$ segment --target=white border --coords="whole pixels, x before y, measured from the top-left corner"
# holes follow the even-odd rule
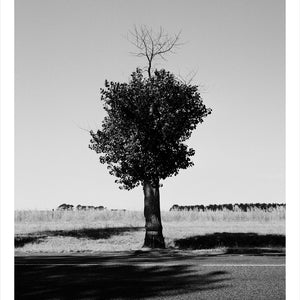
[[[299,84],[300,80],[299,73],[299,30],[300,26],[299,21],[299,0],[287,0],[286,5],[286,188],[287,210],[287,256],[286,260],[287,264],[287,278],[286,276],[287,299],[300,299],[300,290],[299,286],[300,278],[299,274],[300,266],[300,262],[299,258],[300,254],[299,240],[300,218],[300,205],[299,184],[300,180],[299,173],[299,155],[300,151],[299,144]]]
[[[1,188],[0,217],[1,256],[0,261],[1,268],[0,273],[1,284],[0,287],[0,299],[14,299],[14,210],[14,0],[1,0],[1,89]]]
[[[1,0],[1,117],[1,184],[0,229],[1,244],[0,261],[1,270],[0,273],[1,282],[0,289],[0,299],[14,299],[13,276],[14,276],[13,259],[13,230],[14,226],[13,222],[14,208],[14,0]],[[287,299],[300,299],[299,283],[300,281],[300,254],[299,231],[300,227],[299,162],[299,155],[300,151],[299,144],[299,84],[300,80],[299,73],[299,26],[299,0],[286,0],[286,38],[287,42],[286,63],[287,74],[286,79],[286,168],[287,172],[286,183],[287,217]]]

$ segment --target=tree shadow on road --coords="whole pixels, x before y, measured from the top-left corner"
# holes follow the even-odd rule
[[[83,257],[85,264],[72,263],[72,257],[70,261],[65,257],[56,257],[52,263],[42,264],[42,260],[37,264],[37,259],[27,258],[19,259],[15,269],[15,299],[133,299],[140,299],[157,296],[176,296],[199,291],[224,288],[228,279],[227,271],[220,271],[196,273],[191,264],[163,264],[164,261],[169,262],[167,255],[161,257],[158,264],[156,256],[148,256],[152,260],[153,264],[143,263],[146,256],[138,257],[138,264],[133,261],[133,256],[129,257],[126,255],[119,261],[118,257],[101,260],[96,264],[87,264],[89,258]],[[89,260],[95,263],[97,260]],[[25,264],[21,264],[22,260]]]
[[[120,235],[126,232],[128,232],[144,230],[144,227],[117,227],[113,228],[85,228],[73,230],[52,230],[26,234],[27,235],[19,235],[15,237],[15,247],[22,247],[28,243],[39,243],[44,239],[48,237],[58,236],[67,237],[84,238],[96,240],[99,239],[107,239],[115,235]]]

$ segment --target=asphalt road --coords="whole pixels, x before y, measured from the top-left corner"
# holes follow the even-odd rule
[[[285,257],[281,256],[214,255],[203,255],[196,251],[157,251],[153,252],[138,252],[104,253],[93,255],[51,256],[47,255],[41,256],[16,256],[15,261],[15,299],[150,299],[226,299],[230,300],[241,299],[266,299],[270,300],[285,299]]]

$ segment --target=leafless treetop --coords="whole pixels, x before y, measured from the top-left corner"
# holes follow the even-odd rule
[[[139,57],[146,57],[148,64],[147,70],[149,78],[151,77],[151,73],[152,63],[155,58],[159,57],[165,60],[165,55],[168,53],[174,53],[174,50],[180,46],[179,40],[181,32],[178,33],[172,36],[166,33],[162,27],[160,27],[159,31],[155,32],[150,28],[144,25],[139,27],[135,26],[133,30],[129,32],[128,39],[137,49],[138,51],[131,53]]]

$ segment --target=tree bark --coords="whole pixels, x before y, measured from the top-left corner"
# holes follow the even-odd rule
[[[162,227],[160,209],[159,183],[154,186],[149,182],[145,181],[143,186],[144,194],[144,214],[146,222],[145,227],[146,231],[144,243],[143,247],[156,248],[165,248],[165,244],[164,239],[162,233]]]

